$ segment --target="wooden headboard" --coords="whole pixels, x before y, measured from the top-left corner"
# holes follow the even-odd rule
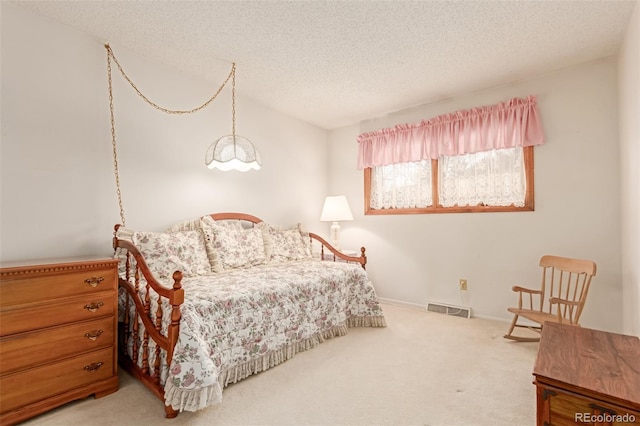
[[[339,259],[350,262],[360,263],[363,269],[366,269],[367,258],[365,253],[366,251],[365,247],[361,247],[360,252],[360,256],[349,256],[341,252],[325,239],[314,233],[309,232],[309,235],[312,245],[314,240],[320,243],[320,254],[322,259],[332,258],[335,261]],[[224,212],[222,213],[214,213],[209,215],[216,221],[225,220],[238,220],[250,222],[254,224],[263,222],[263,220],[255,216],[246,213],[228,212]],[[330,253],[325,253],[325,247]]]
[[[214,213],[209,215],[215,220],[242,220],[254,223],[258,223],[263,222],[263,220],[255,216],[248,214],[243,213],[227,212],[221,213]]]

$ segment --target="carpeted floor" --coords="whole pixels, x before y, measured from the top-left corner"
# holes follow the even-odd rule
[[[535,424],[535,390],[532,373],[538,343],[516,343],[502,338],[509,324],[503,322],[453,317],[408,307],[383,304],[387,328],[351,328],[348,335],[329,340],[274,368],[227,387],[224,391],[222,404],[193,413],[186,411],[173,420],[165,419],[161,402],[139,383],[125,373],[120,373],[121,385],[119,391],[101,399],[90,398],[72,403],[25,422],[29,425],[159,425],[439,425],[523,426]]]

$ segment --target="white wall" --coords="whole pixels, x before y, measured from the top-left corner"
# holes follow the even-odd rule
[[[113,225],[120,222],[112,165],[112,151],[108,103],[105,42],[24,10],[7,2],[1,2],[2,75],[0,169],[0,260],[7,260],[94,254],[110,254]],[[212,171],[204,166],[205,150],[214,140],[231,132],[230,88],[226,88],[208,108],[194,115],[172,116],[159,112],[143,102],[125,82],[114,66],[113,76],[120,175],[127,227],[159,231],[172,223],[212,212],[239,211],[254,214],[274,224],[288,225],[301,221],[313,230],[325,229],[318,219],[326,191],[327,132],[274,111],[240,96],[237,100],[237,133],[251,139],[263,156],[263,170],[244,173]],[[211,77],[214,82],[201,81],[132,53],[120,46],[112,45],[116,56],[127,72],[145,94],[160,105],[175,109],[189,109],[201,104],[213,94],[229,71]],[[242,64],[238,64],[237,87],[242,86]]]
[[[640,214],[640,127],[639,123],[640,111],[640,4],[637,4],[631,18],[619,56],[619,93],[620,115],[621,169],[622,240],[623,317],[623,329],[626,334],[640,335],[640,226],[639,222]]]
[[[326,236],[328,225],[317,221],[325,194],[347,194],[356,220],[343,224],[343,247],[368,246],[369,270],[380,296],[422,305],[428,300],[470,304],[478,315],[507,319],[506,308],[516,301],[510,287],[515,284],[538,285],[537,259],[545,252],[596,260],[599,272],[585,312],[583,325],[615,331],[622,330],[622,295],[624,290],[624,330],[638,334],[639,313],[638,148],[638,11],[636,7],[620,59],[620,102],[618,98],[616,61],[612,58],[537,78],[409,110],[331,132],[328,153],[326,147],[327,132],[278,113],[240,96],[237,102],[238,132],[254,142],[263,156],[264,170],[244,174],[210,171],[203,166],[204,151],[214,139],[230,132],[230,102],[228,89],[204,112],[187,116],[166,116],[143,103],[116,73],[114,81],[120,171],[127,226],[157,230],[182,219],[216,211],[245,211],[284,225],[300,220]],[[25,259],[82,254],[110,254],[112,227],[119,219],[112,167],[104,40],[98,40],[5,2],[1,2],[1,19],[0,260]],[[536,149],[536,212],[523,213],[363,216],[363,176],[355,167],[358,133],[530,94],[537,94],[548,144]],[[123,66],[144,92],[160,104],[174,108],[190,108],[203,102],[212,94],[225,74],[206,83],[112,45]],[[466,300],[461,300],[457,287],[459,277],[470,280]],[[242,64],[238,64],[238,87],[242,87]],[[618,127],[623,147],[619,153]]]
[[[422,305],[429,299],[455,304],[468,303],[476,315],[508,319],[506,308],[516,303],[516,296],[511,290],[512,285],[539,286],[540,273],[536,262],[546,253],[597,261],[598,270],[582,321],[583,325],[613,331],[620,331],[622,324],[621,307],[620,193],[616,63],[614,58],[608,58],[559,72],[404,111],[330,133],[331,163],[329,190],[346,194],[354,211],[355,221],[343,225],[343,246],[364,244],[368,247],[369,259],[368,269],[380,296]],[[363,173],[356,170],[357,137],[359,133],[400,123],[413,122],[461,109],[490,104],[531,94],[537,95],[547,143],[535,149],[535,211],[518,213],[446,214],[380,216],[363,216]],[[461,277],[468,279],[469,291],[462,298],[456,284]]]

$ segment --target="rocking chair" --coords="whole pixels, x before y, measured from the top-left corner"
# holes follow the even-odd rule
[[[540,341],[540,337],[521,337],[513,334],[514,328],[525,328],[540,333],[545,321],[579,326],[579,321],[586,300],[592,277],[596,275],[596,264],[592,261],[545,255],[540,260],[539,264],[542,268],[542,281],[540,290],[527,289],[516,285],[511,289],[519,295],[517,308],[507,308],[514,316],[508,332],[504,337],[512,340],[528,342]],[[517,323],[520,317],[528,320],[529,324]]]

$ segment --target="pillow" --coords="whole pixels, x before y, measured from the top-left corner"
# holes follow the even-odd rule
[[[294,228],[286,229],[272,226],[263,222],[257,225],[262,229],[265,236],[265,244],[269,262],[280,263],[291,261],[309,259],[311,258],[311,253],[308,241],[309,239],[308,234],[304,229],[301,224],[297,224]]]
[[[205,218],[223,226],[228,227],[239,229],[243,229],[243,226],[240,220],[232,219],[218,220],[214,221],[209,214],[195,219],[189,219],[175,224],[168,228],[165,232],[173,232],[191,230],[197,230],[202,229],[202,222]]]
[[[194,218],[196,219],[191,219],[180,222],[175,224],[167,229],[165,232],[170,233],[181,231],[192,231],[201,229],[200,218]]]
[[[115,237],[118,239],[127,241],[133,243],[133,237],[134,231],[130,229],[123,226],[119,226],[117,231],[115,231]]]
[[[215,223],[225,227],[240,230],[245,229],[242,224],[240,220],[230,219],[232,220],[219,220],[215,221]]]
[[[171,278],[174,271],[180,270],[186,277],[211,274],[212,270],[207,255],[204,237],[201,231],[181,231],[169,233],[143,232],[138,232],[133,233],[133,241],[138,248],[152,272],[158,277],[164,279]]]
[[[213,272],[220,272],[226,269],[230,269],[248,267],[265,263],[267,258],[265,251],[265,247],[262,230],[257,227],[246,229],[221,224],[208,216],[202,217],[202,228],[205,235],[207,251],[209,252],[209,258],[212,262],[211,265]]]
[[[126,275],[126,270],[127,250],[120,247],[117,247],[114,252],[114,259],[119,260],[118,270],[119,272],[119,276],[124,278]],[[133,237],[134,231],[130,229],[121,225],[115,233],[115,236],[117,239],[129,242],[133,244]]]

